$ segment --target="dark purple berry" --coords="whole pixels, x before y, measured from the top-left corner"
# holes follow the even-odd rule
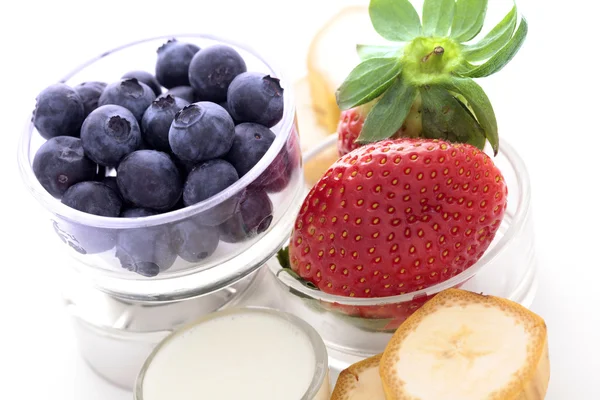
[[[53,197],[60,198],[67,190],[67,189],[77,183],[95,179],[97,168],[96,164],[85,155],[80,139],[67,136],[57,136],[46,141],[37,151],[33,163],[33,172],[40,183]]]
[[[62,203],[70,207],[86,213],[108,217],[118,217],[121,211],[122,203],[118,195],[108,186],[102,183],[98,182],[87,181],[78,183],[70,187],[64,194],[62,198]]]
[[[165,87],[169,89],[179,86],[190,86],[188,74],[190,63],[195,54],[201,49],[194,44],[181,42],[172,39],[160,47],[157,51],[158,56],[156,66],[155,74],[158,81]]]
[[[229,111],[235,120],[242,122],[254,122],[269,127],[273,127],[282,119],[284,106],[283,90],[278,79],[260,73],[252,72],[247,72],[237,76],[229,87],[227,98],[229,107]]]
[[[173,240],[179,256],[190,263],[202,261],[212,255],[218,246],[219,240],[219,231],[213,227],[208,227],[197,224],[193,221],[188,220],[178,223],[173,229]]]
[[[91,113],[85,120],[81,130],[81,138],[83,147],[87,155],[98,164],[110,167],[116,167],[125,156],[140,148],[142,141],[140,129],[137,121],[133,114],[127,109],[121,106],[115,105],[106,105],[98,108]]]
[[[197,163],[207,160],[222,157],[230,150],[234,139],[235,131],[235,126],[227,111],[218,105],[210,102],[201,102],[188,105],[176,114],[169,132],[169,143],[174,154],[182,160]]]
[[[219,226],[221,240],[231,243],[235,243],[250,239],[264,232],[270,227],[273,217],[273,205],[266,192],[262,191],[246,190],[241,198],[238,211],[229,219]]]
[[[247,173],[262,159],[274,141],[276,136],[270,129],[258,124],[250,123],[243,123],[235,127],[235,136],[233,144],[226,158],[236,169],[240,178]]]
[[[180,198],[182,190],[182,185],[179,171],[169,156],[162,152],[151,150],[139,150],[125,157],[117,169],[117,183],[124,198],[137,207],[146,208],[162,211],[166,211],[172,208]]]
[[[246,71],[246,65],[243,59],[238,52],[229,46],[221,45],[213,45],[199,51],[192,60],[189,67],[189,81],[201,100],[216,102],[226,101],[227,97],[227,91],[230,84],[236,76]]]
[[[172,243],[172,239],[169,230],[161,226],[156,226],[152,227],[122,230],[117,237],[117,243],[115,255],[119,260],[122,268],[126,269],[146,277],[153,277],[166,270],[172,266],[176,259],[177,255]]]
[[[108,85],[104,82],[98,82],[95,81],[91,82],[85,82],[78,85],[73,88],[78,94],[82,100],[84,107],[84,117],[86,117],[93,111],[98,107],[98,101],[100,96],[106,87]]]
[[[148,145],[157,150],[169,153],[171,152],[171,148],[169,144],[169,131],[175,115],[182,109],[190,103],[186,101],[168,94],[155,99],[144,113],[141,124],[142,130],[142,136],[144,140]]]
[[[84,119],[84,106],[83,101],[76,91],[65,84],[59,83],[50,86],[43,90],[36,98],[36,107],[34,111],[32,120],[35,127],[43,138],[48,139],[58,136],[68,136],[79,137],[79,131]]]
[[[139,122],[145,111],[156,98],[154,91],[146,84],[134,78],[129,78],[110,84],[105,88],[98,101],[98,106],[109,105],[119,105],[129,110]]]
[[[127,79],[134,78],[150,87],[156,96],[158,96],[162,93],[162,89],[160,84],[154,75],[153,75],[148,72],[139,70],[134,70],[136,71],[131,71],[123,75],[120,79]]]

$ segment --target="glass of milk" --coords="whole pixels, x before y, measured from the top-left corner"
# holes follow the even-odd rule
[[[134,400],[187,400],[208,399],[231,400],[328,400],[330,394],[328,360],[327,350],[321,337],[308,323],[293,315],[267,308],[248,307],[227,310],[211,314],[172,333],[159,344],[147,359],[138,376],[134,396]]]

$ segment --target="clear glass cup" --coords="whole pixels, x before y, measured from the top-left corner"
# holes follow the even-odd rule
[[[217,318],[247,314],[263,314],[281,319],[295,327],[299,332],[307,337],[312,347],[315,361],[312,380],[299,400],[328,400],[330,395],[330,387],[327,349],[323,341],[315,329],[305,321],[293,315],[273,309],[261,307],[245,307],[222,311],[208,315],[176,331],[164,339],[154,350],[147,359],[139,373],[134,392],[134,400],[144,400],[144,386],[148,376],[148,372],[160,352],[169,351],[169,345],[194,328],[213,319]],[[262,376],[261,380],[267,386],[272,385],[269,376]],[[177,400],[177,388],[173,388],[172,400]],[[288,366],[287,372],[293,377],[297,374]],[[171,356],[169,363],[180,361]],[[290,345],[293,345],[295,338],[291,337]],[[233,357],[234,355],[223,354],[223,357]],[[279,347],[278,351],[286,351]],[[199,398],[203,398],[202,394],[198,394]],[[295,397],[288,400],[297,400]]]
[[[145,39],[107,51],[70,72],[60,81],[73,86],[86,81],[116,82],[126,71],[137,70],[154,71],[157,48],[173,37],[180,41],[194,43],[201,47],[216,44],[226,44],[236,49],[244,59],[249,71],[258,71],[279,78],[284,89],[284,114],[282,120],[272,128],[277,137],[269,150],[255,167],[234,184],[216,195],[195,205],[155,216],[140,218],[109,218],[84,213],[66,206],[46,192],[37,180],[32,170],[32,164],[36,151],[44,141],[30,121],[21,136],[18,152],[18,161],[23,181],[36,200],[48,211],[49,221],[41,221],[56,238],[56,246],[65,250],[75,262],[69,263],[95,286],[114,296],[137,301],[171,301],[210,293],[234,283],[254,271],[276,252],[293,226],[294,216],[302,201],[303,174],[292,89],[292,85],[273,64],[247,45],[230,40],[203,34],[169,35]],[[223,217],[236,218],[238,204],[243,192],[250,189],[265,191],[273,205],[272,219],[268,228],[251,237],[245,237],[234,242],[222,236],[216,251],[205,259],[189,262],[175,255],[177,231],[189,223],[207,226],[211,229],[218,229]],[[151,243],[118,252],[120,240],[139,237]],[[161,252],[165,257],[156,257],[152,251]],[[149,271],[141,267],[149,264],[154,268]],[[124,262],[119,258],[126,254],[129,262]]]
[[[315,327],[326,343],[330,356],[330,366],[338,371],[359,360],[382,352],[395,329],[410,315],[434,295],[447,288],[459,288],[507,298],[527,306],[532,303],[537,288],[535,247],[531,206],[530,182],[526,166],[513,147],[507,141],[502,141],[500,151],[494,162],[502,170],[508,186],[508,205],[504,219],[493,242],[484,255],[475,265],[455,277],[434,286],[410,294],[380,298],[354,298],[332,295],[307,287],[283,270],[276,257],[268,262],[269,269],[277,278],[278,290],[282,291],[280,308],[304,319]],[[333,149],[336,145],[337,136],[333,135],[304,156],[305,168],[314,168],[309,174],[316,176],[319,168],[323,174],[337,158]]]

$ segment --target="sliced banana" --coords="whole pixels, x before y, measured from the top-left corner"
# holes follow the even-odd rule
[[[331,400],[386,400],[379,372],[379,366],[382,353],[352,365],[340,373],[336,385],[332,394]]]
[[[543,319],[520,305],[508,300],[455,289],[451,289],[440,293],[409,318],[396,332],[386,348],[380,363],[380,374],[387,400],[541,400],[545,397],[550,375],[546,326]]]

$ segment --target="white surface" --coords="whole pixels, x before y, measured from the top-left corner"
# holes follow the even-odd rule
[[[346,0],[331,0],[175,1],[41,1],[0,3],[2,41],[0,75],[4,89],[0,98],[2,121],[3,155],[0,160],[4,174],[1,188],[4,234],[1,244],[4,266],[0,280],[2,343],[0,399],[130,400],[132,395],[106,385],[89,370],[79,357],[59,298],[57,269],[62,266],[52,258],[53,241],[46,241],[48,224],[39,223],[44,214],[24,189],[16,170],[16,141],[39,90],[81,62],[109,48],[141,37],[178,32],[210,31],[237,35],[263,49],[271,49],[292,76],[301,76],[305,69],[305,53],[314,30]],[[541,287],[532,308],[546,319],[549,328],[552,376],[548,400],[599,400],[600,342],[597,337],[600,318],[597,281],[600,277],[600,262],[597,254],[600,217],[597,206],[600,138],[598,124],[600,82],[596,77],[598,67],[596,38],[598,4],[588,0],[523,0],[519,2],[530,23],[530,35],[523,50],[509,67],[483,83],[496,109],[502,135],[517,147],[530,169],[533,187]]]

